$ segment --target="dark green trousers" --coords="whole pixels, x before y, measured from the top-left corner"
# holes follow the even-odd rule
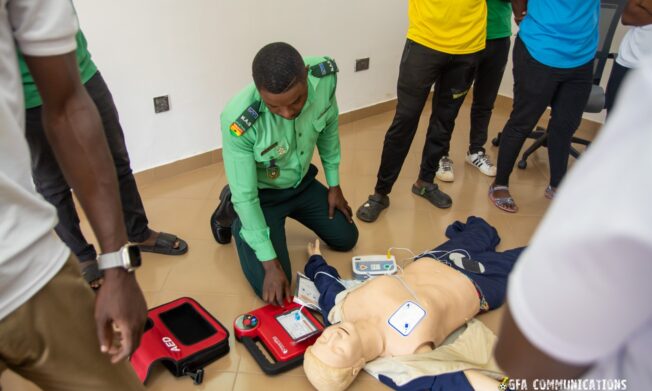
[[[270,233],[271,241],[288,280],[292,282],[292,273],[286,240],[285,223],[287,217],[293,218],[316,233],[319,238],[332,249],[339,251],[348,251],[354,247],[358,238],[358,231],[355,223],[349,223],[341,212],[337,210],[332,220],[328,218],[328,211],[327,188],[315,179],[318,169],[312,164],[307,173],[298,187],[287,189],[259,189],[259,196],[260,202]],[[246,277],[258,296],[262,296],[262,289],[265,272],[261,263],[257,258],[252,248],[240,237],[241,222],[238,217],[232,225],[233,235],[243,271]]]

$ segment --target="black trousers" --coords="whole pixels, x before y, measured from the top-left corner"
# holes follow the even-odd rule
[[[505,37],[486,41],[486,47],[480,56],[475,73],[475,78],[473,88],[473,101],[471,109],[471,117],[470,140],[469,153],[485,152],[484,146],[488,137],[488,128],[495,102],[507,63],[509,51],[511,43],[510,37]]]
[[[64,177],[46,138],[41,117],[41,106],[26,110],[26,137],[31,151],[33,180],[37,191],[49,202],[56,207],[59,221],[54,230],[75,254],[81,262],[95,259],[97,254],[94,246],[88,243],[80,230],[79,219],[73,200],[70,187]],[[100,115],[110,151],[116,167],[123,213],[129,240],[133,242],[141,242],[147,239],[149,233],[148,222],[132,171],[122,129],[119,120],[118,113],[109,90],[100,73],[98,71],[85,85],[86,90],[96,105]]]
[[[558,187],[566,172],[572,136],[578,127],[591,90],[593,66],[593,60],[577,68],[557,68],[546,66],[532,57],[521,40],[517,37],[513,53],[514,95],[513,109],[502,133],[498,157],[496,185],[508,186],[509,177],[522,147],[527,138],[548,106],[551,106],[551,117],[548,127],[549,134],[547,143],[550,167],[550,186]]]
[[[606,90],[606,99],[605,106],[608,112],[612,110],[616,101],[619,91],[623,81],[628,73],[631,69],[621,65],[614,61],[613,65],[608,82]]]
[[[385,136],[384,143],[375,191],[381,194],[389,194],[399,174],[417,129],[420,116],[433,84],[435,88],[432,104],[432,111],[422,155],[419,179],[432,184],[438,167],[439,159],[448,152],[456,117],[472,82],[479,53],[460,55],[453,55],[437,51],[418,44],[408,39],[405,45],[401,61],[397,86],[398,101],[395,116]]]

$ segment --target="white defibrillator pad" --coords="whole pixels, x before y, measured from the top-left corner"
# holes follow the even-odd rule
[[[321,310],[318,303],[319,301],[320,294],[313,281],[308,278],[308,277],[301,273],[297,272],[296,289],[293,300],[295,302],[306,307],[320,311]]]
[[[411,301],[407,301],[397,309],[389,319],[388,324],[403,336],[408,336],[420,321],[424,318],[426,314],[425,310],[415,303]]]

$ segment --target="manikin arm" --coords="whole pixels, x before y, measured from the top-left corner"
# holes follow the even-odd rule
[[[308,243],[308,254],[310,257],[305,267],[304,272],[309,279],[313,280],[320,294],[319,303],[325,324],[329,326],[328,315],[335,303],[335,297],[346,288],[339,282],[340,276],[336,269],[326,263],[325,259],[321,255],[319,241],[318,239],[313,243]]]

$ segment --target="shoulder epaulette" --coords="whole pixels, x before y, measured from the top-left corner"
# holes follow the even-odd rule
[[[254,123],[259,117],[259,112],[260,102],[256,101],[246,108],[242,113],[230,126],[230,131],[234,136],[239,137],[243,135]]]
[[[312,76],[320,78],[338,72],[338,68],[336,63],[333,59],[327,58],[326,60],[310,67],[310,71]]]

